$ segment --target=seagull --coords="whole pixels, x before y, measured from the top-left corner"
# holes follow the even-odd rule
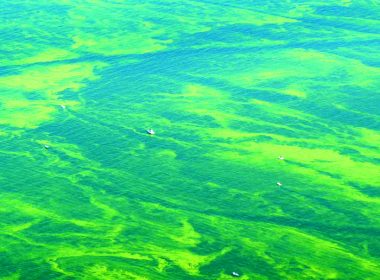
[[[49,149],[51,147],[47,145],[44,145],[45,150],[46,149]]]
[[[239,277],[240,276],[239,273],[235,272],[232,272],[231,275],[235,277]]]
[[[286,158],[283,156],[279,156],[278,159],[280,160],[284,160]]]
[[[148,129],[146,132],[151,135],[154,135],[155,133],[156,132],[152,129]]]
[[[277,186],[281,187],[282,185],[282,183],[280,182],[275,183],[277,184]]]
[[[62,104],[60,105],[63,110],[67,109],[66,108],[66,106]]]

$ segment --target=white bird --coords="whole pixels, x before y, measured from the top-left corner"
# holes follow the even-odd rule
[[[231,275],[235,277],[239,277],[240,276],[239,273],[235,272],[232,272]]]
[[[63,110],[67,109],[66,108],[66,106],[62,104],[63,105],[60,105]]]
[[[283,156],[279,156],[278,159],[280,160],[284,160],[286,158]]]
[[[148,134],[153,135],[155,134],[155,131],[152,129],[148,129],[147,132]]]
[[[282,183],[280,182],[275,183],[277,184],[277,186],[281,187],[282,185]]]

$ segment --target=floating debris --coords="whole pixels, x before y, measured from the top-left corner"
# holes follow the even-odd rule
[[[240,274],[236,272],[232,272],[231,275],[234,277],[240,277]]]
[[[277,184],[277,186],[281,187],[283,184],[280,182],[275,183]]]
[[[156,132],[152,129],[148,129],[146,132],[151,135],[154,135],[155,133]]]

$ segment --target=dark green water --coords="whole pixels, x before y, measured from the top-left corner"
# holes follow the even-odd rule
[[[380,279],[380,47],[380,3],[376,1],[280,1],[226,0],[189,1],[66,0],[0,1],[0,279],[232,279],[231,273],[235,271],[242,275],[239,279]],[[155,128],[156,136],[145,134],[147,128]]]

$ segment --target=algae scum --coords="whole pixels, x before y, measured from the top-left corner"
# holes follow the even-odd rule
[[[238,1],[210,0],[204,1],[70,0],[0,1],[0,279],[231,279],[234,271],[240,274],[240,279],[380,279],[380,130],[380,7],[378,1],[342,0],[320,1]],[[157,132],[154,136],[145,133],[150,127]]]

